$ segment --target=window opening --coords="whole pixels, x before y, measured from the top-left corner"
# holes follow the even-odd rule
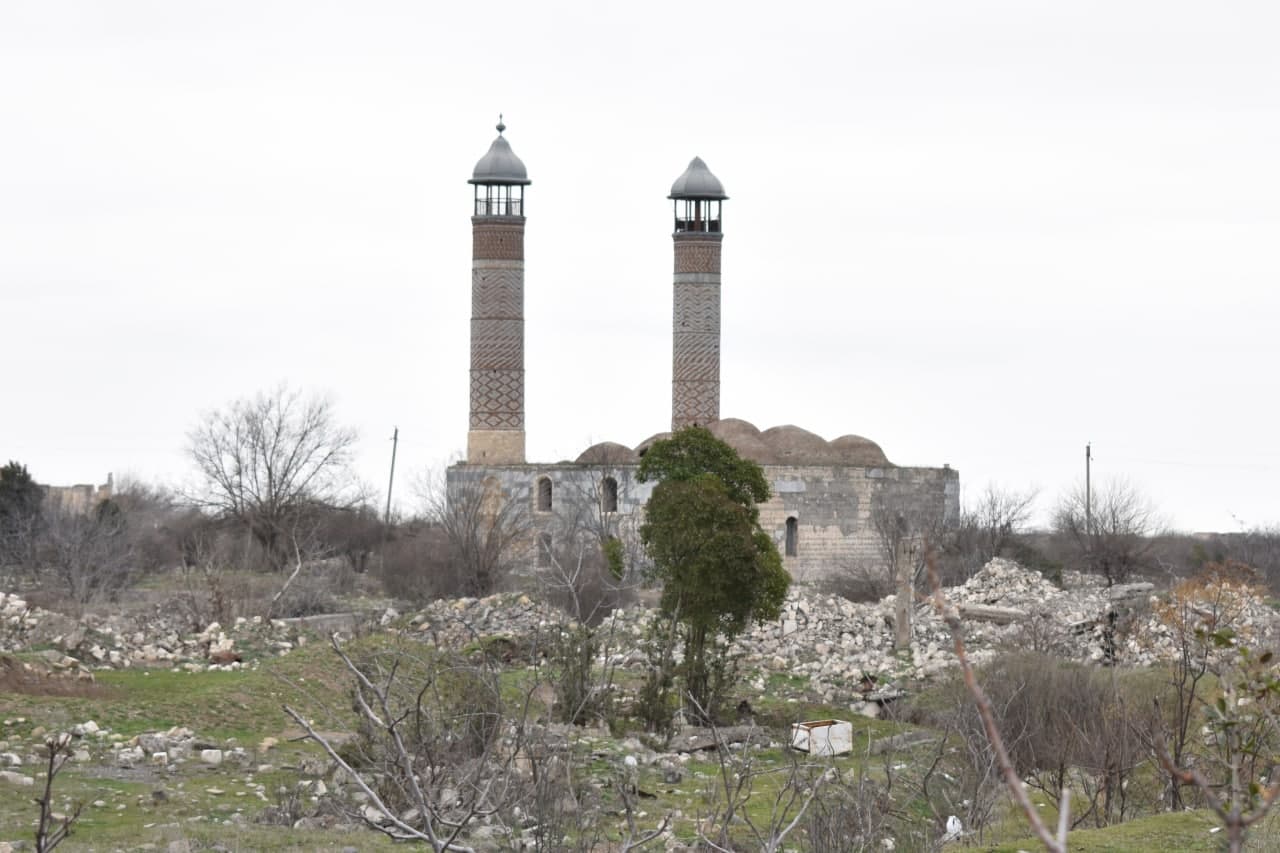
[[[616,512],[618,503],[618,485],[616,479],[612,477],[605,477],[602,484],[602,508],[604,512]]]

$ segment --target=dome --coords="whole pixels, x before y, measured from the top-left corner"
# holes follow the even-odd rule
[[[486,154],[478,162],[468,183],[473,184],[500,185],[530,185],[525,165],[515,154],[502,134],[506,127],[500,120],[497,129],[499,133]]]
[[[727,199],[722,183],[709,170],[701,158],[695,157],[681,176],[673,183],[669,199],[698,199],[721,200]]]
[[[816,434],[793,425],[778,426],[762,431],[747,421],[731,418],[726,418],[707,425],[707,429],[715,436],[732,447],[744,458],[765,466],[837,466],[860,467],[893,467],[879,446],[874,442],[857,435],[846,435],[829,442]],[[638,450],[645,449],[657,439],[670,437],[669,433],[655,436],[647,440]]]
[[[833,464],[835,460],[830,445],[821,436],[793,425],[782,425],[765,430],[760,437],[770,446],[774,454],[774,464]]]
[[[604,441],[591,446],[581,453],[575,460],[577,464],[606,465],[620,465],[633,464],[638,461],[638,454],[627,446],[614,442]]]
[[[773,460],[773,451],[762,438],[759,430],[752,424],[744,420],[728,418],[709,424],[707,428],[714,436],[732,447],[742,457],[761,464],[770,464]]]
[[[876,443],[863,437],[851,434],[829,441],[816,434],[793,425],[778,426],[762,431],[746,420],[728,418],[709,423],[706,428],[713,435],[733,448],[742,457],[764,466],[827,466],[873,468],[894,467]],[[578,464],[636,464],[652,444],[673,437],[671,432],[662,432],[647,438],[633,450],[613,442],[602,442],[587,449],[576,460]]]
[[[635,451],[637,456],[643,456],[652,445],[658,441],[668,439],[672,437],[672,432],[660,432],[646,439],[636,446]]]
[[[865,467],[883,467],[891,464],[878,444],[870,440],[860,436],[850,434],[836,438],[830,442],[831,446],[836,452],[843,464]]]

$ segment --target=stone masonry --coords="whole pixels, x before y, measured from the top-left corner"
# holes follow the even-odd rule
[[[796,580],[813,581],[858,566],[876,566],[885,560],[871,516],[877,501],[887,494],[909,496],[909,509],[954,520],[959,513],[959,475],[953,468],[869,467],[834,465],[764,465],[774,496],[760,507],[760,523],[785,555],[788,518],[796,521],[795,553],[784,557],[784,565]],[[566,462],[550,465],[527,464],[498,467],[460,465],[449,468],[447,475],[449,492],[470,488],[498,488],[503,498],[527,508],[531,532],[524,546],[527,566],[536,566],[542,541],[560,545],[598,516],[605,477],[615,480],[617,501],[613,522],[621,536],[635,535],[654,484],[637,482],[634,463],[599,465]],[[539,480],[550,481],[550,508],[539,505]]]

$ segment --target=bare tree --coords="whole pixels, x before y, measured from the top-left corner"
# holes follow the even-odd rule
[[[351,505],[353,480],[348,468],[356,432],[337,423],[331,402],[325,397],[304,397],[301,392],[282,385],[249,398],[241,399],[207,415],[188,435],[188,451],[197,468],[201,484],[191,497],[197,505],[241,524],[262,548],[273,568],[279,570],[288,563],[299,527],[313,507]]]
[[[82,605],[113,598],[129,584],[135,567],[135,551],[128,533],[128,519],[116,503],[106,499],[87,514],[60,508],[45,513],[37,547],[39,565],[55,579],[73,602]]]
[[[306,715],[287,704],[283,709],[344,772],[344,777],[361,798],[338,803],[368,826],[396,840],[422,843],[436,851],[472,851],[468,838],[479,824],[489,824],[511,834],[520,846],[531,840],[533,850],[597,849],[599,826],[578,805],[591,787],[574,785],[574,749],[565,737],[532,721],[531,712],[547,685],[537,677],[517,688],[505,679],[495,655],[465,657],[413,642],[359,652],[343,646],[334,634],[331,647],[354,682],[351,698],[358,720],[356,737],[341,747]],[[626,826],[618,850],[637,850],[658,838],[669,822],[666,818],[655,828],[639,829],[630,792],[621,792]],[[536,827],[521,834],[531,817]]]
[[[370,804],[358,813],[368,826],[397,840],[424,842],[436,851],[471,851],[462,836],[470,823],[499,813],[523,785],[515,766],[521,745],[519,739],[503,744],[503,701],[496,670],[484,659],[477,668],[452,659],[413,655],[407,648],[398,649],[387,659],[352,660],[333,634],[332,648],[354,680],[353,704],[360,718],[359,761],[355,766],[302,714],[286,704],[284,711],[338,764]],[[361,772],[360,765],[377,768],[375,773]]]
[[[74,753],[71,736],[66,733],[46,737],[44,748],[47,758],[43,795],[35,800],[40,809],[35,839],[37,853],[45,853],[54,849],[71,834],[72,827],[78,819],[83,807],[82,803],[76,801],[70,815],[58,815],[53,810],[53,792],[55,780]]]
[[[1030,519],[1038,492],[1034,489],[1019,491],[1003,489],[990,482],[973,501],[968,503],[962,512],[960,529],[968,540],[965,544],[971,549],[974,558],[979,566],[1005,553],[1017,535],[1024,531]]]
[[[459,465],[453,476],[448,479],[437,477],[419,486],[425,505],[425,516],[441,528],[448,540],[450,561],[460,591],[473,597],[491,594],[511,568],[518,553],[528,551],[532,528],[529,506],[506,493],[496,478],[472,476],[483,472],[467,471]]]
[[[318,513],[316,534],[323,552],[343,557],[353,571],[362,574],[367,572],[374,556],[387,539],[387,530],[374,507],[367,504],[325,510]]]
[[[1152,504],[1131,484],[1119,480],[1103,485],[1087,497],[1083,488],[1075,489],[1061,499],[1054,514],[1054,533],[1065,542],[1081,569],[1104,576],[1108,585],[1122,583],[1135,573],[1154,568],[1152,556],[1154,540],[1163,530],[1164,526]]]
[[[1214,702],[1204,702],[1206,726],[1214,750],[1193,766],[1173,760],[1163,727],[1156,730],[1154,748],[1161,766],[1176,785],[1194,786],[1226,831],[1227,849],[1233,853],[1243,850],[1248,830],[1266,817],[1280,795],[1280,782],[1262,775],[1265,770],[1270,776],[1280,735],[1280,679],[1275,675],[1270,652],[1255,656],[1231,628],[1201,629],[1226,660],[1215,668],[1221,693]]]
[[[1056,830],[1051,830],[1041,817],[1016,769],[996,718],[995,706],[980,684],[967,655],[963,626],[958,611],[944,596],[932,554],[926,549],[925,561],[932,593],[931,602],[947,626],[965,687],[973,698],[988,742],[994,755],[1002,778],[1015,803],[1031,825],[1032,831],[1050,853],[1066,853],[1066,839],[1070,824],[1070,788],[1065,788],[1059,806],[1059,817]]]
[[[632,600],[641,582],[641,571],[648,561],[638,531],[643,516],[635,496],[634,464],[627,466],[629,449],[606,444],[594,446],[589,460],[563,478],[559,500],[555,503],[554,535],[538,538],[539,582],[552,602],[583,624],[595,625],[612,610]]]

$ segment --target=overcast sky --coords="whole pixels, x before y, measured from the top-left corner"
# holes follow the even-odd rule
[[[412,511],[411,478],[465,448],[468,408],[471,172],[504,112],[511,145],[527,166],[526,391],[528,458],[555,462],[605,438],[632,445],[670,425],[671,183],[698,154],[724,183],[722,413],[766,427],[790,422],[831,438],[851,432],[876,440],[895,464],[958,467],[966,494],[992,481],[1013,488],[1040,487],[1042,513],[1083,474],[1084,443],[1093,441],[1096,479],[1129,478],[1182,530],[1221,530],[1280,522],[1277,369],[1280,365],[1280,3],[1260,2],[644,2],[5,2],[0,5],[0,456],[24,462],[42,483],[102,482],[108,470],[176,484],[189,475],[184,436],[204,412],[283,381],[332,396],[341,419],[360,430],[359,473],[384,491],[393,427],[401,429],[396,505]]]

